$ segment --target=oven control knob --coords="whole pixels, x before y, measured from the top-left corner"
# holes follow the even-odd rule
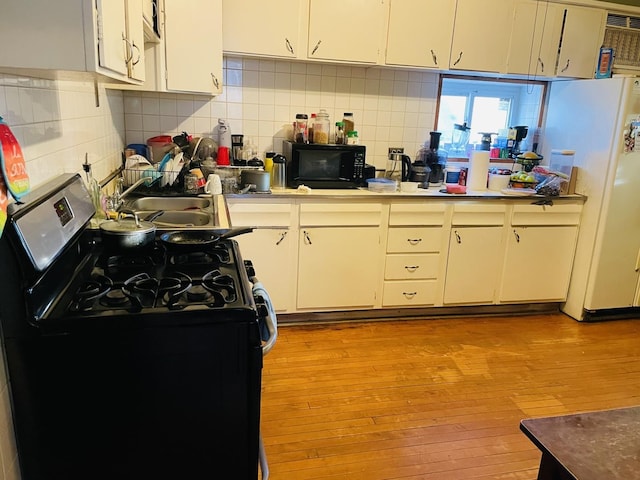
[[[249,260],[245,260],[244,263],[244,265],[248,275],[250,278],[255,276],[255,270],[251,261]]]

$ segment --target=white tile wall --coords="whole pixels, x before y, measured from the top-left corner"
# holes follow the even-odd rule
[[[97,96],[93,80],[77,79],[54,80],[16,75],[0,74],[0,113],[20,143],[26,162],[32,186],[36,186],[62,173],[81,172],[86,153],[96,178],[103,179],[121,164],[121,155],[124,145],[124,121],[122,91],[106,90],[99,84]]]
[[[438,74],[406,70],[346,66],[226,57],[224,61],[225,85],[223,94],[214,98],[191,95],[128,92],[124,94],[126,143],[145,143],[147,138],[161,134],[174,135],[183,131],[199,136],[203,135],[215,137],[214,129],[220,117],[229,121],[233,133],[242,133],[256,144],[261,155],[270,150],[281,151],[281,140],[291,137],[291,125],[297,112],[310,114],[322,108],[327,109],[332,124],[341,120],[344,112],[353,112],[361,143],[367,146],[367,161],[384,169],[389,147],[403,147],[412,158],[434,128],[438,80]]]

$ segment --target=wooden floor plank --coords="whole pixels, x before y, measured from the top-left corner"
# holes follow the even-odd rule
[[[278,341],[264,362],[261,428],[269,462],[272,480],[322,479],[377,480],[492,479],[535,480],[540,453],[518,429],[522,418],[640,405],[640,321],[630,320],[584,324],[558,313],[524,316],[381,321],[280,327]]]

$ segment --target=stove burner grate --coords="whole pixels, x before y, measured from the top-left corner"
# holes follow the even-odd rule
[[[103,275],[95,274],[88,280],[82,284],[74,295],[69,309],[74,312],[88,311],[92,309],[96,301],[108,294],[113,286],[111,279]]]

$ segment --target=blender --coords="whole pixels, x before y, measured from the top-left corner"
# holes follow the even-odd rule
[[[462,124],[454,124],[454,128],[452,136],[452,147],[449,153],[454,153],[460,156],[466,156],[466,149],[468,144],[470,133],[471,127],[465,122]]]
[[[431,185],[438,186],[442,185],[444,181],[444,170],[446,165],[447,157],[447,153],[439,150],[439,145],[441,134],[441,132],[434,131],[430,133],[430,140],[429,147],[423,146],[418,152],[416,158],[416,163],[423,164],[429,169],[428,183]],[[465,142],[465,149],[466,147],[466,140]]]

